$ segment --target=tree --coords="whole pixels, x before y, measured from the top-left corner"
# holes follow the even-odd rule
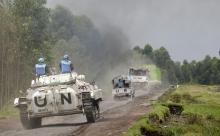
[[[49,30],[52,37],[55,41],[57,41],[61,39],[66,40],[68,40],[67,41],[71,39],[75,33],[75,29],[74,18],[73,14],[67,9],[61,6],[58,6],[54,8],[56,9],[51,10],[51,20],[49,26]]]
[[[142,50],[138,45],[134,47],[133,50],[139,53],[142,53]]]
[[[184,82],[191,82],[192,80],[192,76],[191,72],[190,65],[186,59],[185,61],[184,59],[183,64],[181,69],[183,74],[184,80]]]
[[[11,5],[11,1],[9,0],[1,0],[0,3],[0,19],[1,17],[0,24],[0,74],[0,108],[1,110],[2,106],[8,102],[10,98],[14,96],[16,92],[20,89],[21,85],[19,83],[21,76],[18,70],[19,69],[18,65],[20,56],[19,35],[18,31],[17,24],[15,21],[15,17],[13,15],[10,10]]]
[[[49,37],[47,29],[47,25],[49,24],[49,9],[45,7],[46,1],[47,0],[15,0],[12,7],[13,13],[16,16],[20,35],[21,49],[23,52],[22,56],[28,57],[29,59],[33,59],[29,62],[35,62],[37,57],[38,57],[42,54],[48,57],[49,53]]]
[[[149,57],[151,58],[152,57],[153,49],[151,45],[149,44],[147,44],[144,46],[143,53],[144,54]]]
[[[158,66],[164,69],[166,69],[167,65],[167,63],[170,59],[171,61],[170,56],[167,50],[163,47],[160,48],[154,51],[154,60]]]
[[[177,80],[178,83],[183,83],[184,82],[184,78],[183,73],[181,69],[181,63],[179,62],[175,62],[174,66],[175,64],[174,69]]]

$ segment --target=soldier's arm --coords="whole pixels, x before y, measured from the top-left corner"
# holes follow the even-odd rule
[[[60,61],[59,65],[60,71],[61,69],[61,63]]]
[[[46,65],[45,72],[47,74],[49,74],[50,73],[48,65]]]
[[[75,70],[74,69],[72,62],[70,65],[71,71]]]

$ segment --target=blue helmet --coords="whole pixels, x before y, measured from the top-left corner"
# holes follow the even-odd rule
[[[40,63],[44,63],[44,58],[39,58],[38,61]]]
[[[69,59],[69,57],[66,53],[63,58],[65,59]]]

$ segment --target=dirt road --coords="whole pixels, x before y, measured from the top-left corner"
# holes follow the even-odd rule
[[[45,118],[43,121],[43,125],[41,128],[30,130],[24,130],[21,125],[19,119],[14,118],[10,119],[4,119],[0,120],[0,136],[79,136],[102,136],[104,135],[115,136],[119,135],[128,128],[140,117],[146,113],[149,109],[148,105],[150,104],[151,100],[155,99],[162,94],[163,90],[150,90],[152,91],[140,90],[136,90],[136,97],[133,101],[129,100],[114,101],[110,98],[102,102],[100,106],[102,110],[101,118],[95,123],[91,124],[86,124],[86,118],[82,115],[75,115],[59,117],[55,117]]]

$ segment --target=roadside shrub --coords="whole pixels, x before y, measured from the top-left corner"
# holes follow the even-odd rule
[[[188,93],[184,93],[183,95],[182,93],[182,98],[185,102],[192,103],[197,103],[197,100]]]
[[[170,100],[175,103],[180,103],[181,101],[181,95],[179,94],[174,94],[170,96]]]
[[[166,121],[170,114],[169,112],[169,108],[163,104],[159,103],[156,104],[152,107],[154,107],[154,111],[148,115],[153,116],[155,115],[153,114],[157,114],[157,115],[159,118],[157,123],[164,123],[162,122]]]
[[[206,117],[207,120],[214,120],[215,118],[212,114],[208,114]]]
[[[181,115],[181,114],[184,109],[182,105],[176,104],[169,104],[168,107],[171,114],[180,115]]]
[[[188,113],[184,115],[186,116],[186,123],[189,124],[201,124],[202,120],[202,116],[194,113]]]
[[[158,114],[154,113],[150,113],[148,116],[149,120],[151,123],[155,123],[159,122],[159,118]]]
[[[140,130],[142,136],[173,136],[174,135],[173,132],[172,132],[168,130],[164,130],[157,128],[159,129],[146,129],[145,127],[141,127]]]
[[[164,113],[164,120],[167,121],[170,116],[170,112],[168,111]]]
[[[167,91],[157,99],[161,102],[166,102],[169,98],[171,94],[172,94],[174,90],[169,89],[168,91]]]
[[[182,98],[186,100],[191,101],[193,99],[191,95],[188,93],[184,93],[183,95],[182,93]]]
[[[213,87],[212,90],[212,91],[216,92],[220,92],[220,86],[215,86],[217,87]]]

